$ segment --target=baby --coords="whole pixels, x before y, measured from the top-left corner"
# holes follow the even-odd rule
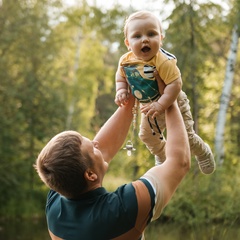
[[[156,165],[165,161],[165,145],[166,141],[162,133],[165,129],[165,110],[177,99],[178,104],[182,114],[188,135],[192,155],[196,155],[200,170],[205,174],[210,174],[214,172],[215,168],[215,164],[214,157],[210,148],[195,132],[193,128],[193,121],[189,103],[186,95],[182,90],[182,85],[181,74],[176,64],[177,60],[174,55],[162,49],[162,43],[163,37],[161,23],[155,15],[147,11],[140,11],[130,15],[126,21],[124,26],[125,44],[129,51],[120,58],[118,69],[116,73],[116,92],[115,103],[119,106],[125,105],[128,99],[129,89],[141,105],[141,122],[139,136],[153,155],[155,155],[155,161]],[[156,69],[160,77],[166,86],[161,95],[159,90],[160,82],[154,78],[153,73]]]

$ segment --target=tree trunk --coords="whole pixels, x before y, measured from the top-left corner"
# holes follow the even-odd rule
[[[216,128],[215,141],[215,147],[216,161],[219,166],[223,165],[224,157],[224,136],[226,117],[228,107],[230,98],[231,96],[231,92],[234,75],[234,67],[236,62],[237,54],[238,41],[239,39],[238,29],[237,25],[235,25],[232,34],[232,39],[230,48],[229,55],[227,62],[225,79],[221,97],[220,100],[220,104],[217,122]]]
[[[80,52],[80,48],[81,34],[79,30],[79,33],[77,37],[76,42],[77,47],[76,52],[74,65],[73,82],[73,90],[76,86],[77,78],[77,73],[79,66]],[[66,123],[66,129],[70,129],[71,128],[73,116],[75,109],[76,96],[73,93],[73,95],[69,97],[71,97],[71,101],[69,105],[68,113]]]

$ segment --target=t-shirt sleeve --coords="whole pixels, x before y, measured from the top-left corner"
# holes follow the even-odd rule
[[[171,83],[181,76],[180,70],[179,69],[176,64],[176,60],[175,59],[171,59],[164,62],[158,70],[159,74],[161,78],[165,83],[167,85]]]
[[[156,68],[161,78],[167,85],[174,81],[181,76],[181,73],[178,67],[177,66],[177,58],[172,54],[162,49],[161,49],[159,53],[159,54],[156,55]]]
[[[150,183],[145,179],[140,179],[132,183],[133,186],[135,190],[135,193],[137,201],[137,208],[138,208],[136,221],[135,225],[136,229],[138,229],[139,232],[143,232],[145,228],[151,220],[152,219],[153,211],[155,203],[155,194],[153,189]]]
[[[126,78],[125,77],[125,75],[122,65],[123,61],[125,58],[125,56],[126,54],[122,56],[119,60],[117,71],[116,73],[122,77]]]
[[[144,179],[148,181],[152,188],[154,192],[155,197],[154,202],[154,206],[152,218],[152,221],[155,220],[160,217],[161,214],[164,207],[163,202],[163,190],[162,185],[158,178],[158,176],[152,171],[150,170],[142,176],[141,179]]]

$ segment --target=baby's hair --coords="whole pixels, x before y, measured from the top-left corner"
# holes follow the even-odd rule
[[[161,23],[159,19],[152,13],[148,11],[144,10],[143,10],[141,11],[140,11],[133,13],[130,15],[129,16],[126,20],[124,26],[124,37],[127,38],[127,32],[129,23],[133,20],[138,19],[144,19],[148,17],[151,17],[156,19],[159,24],[159,28],[162,35],[163,33],[163,31]]]

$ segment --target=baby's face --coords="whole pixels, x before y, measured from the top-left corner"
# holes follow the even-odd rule
[[[144,19],[134,19],[128,23],[127,37],[125,41],[126,46],[134,53],[136,57],[142,60],[147,61],[154,57],[159,50],[162,44],[162,34],[160,28],[159,23],[157,19],[150,17],[148,17]]]

